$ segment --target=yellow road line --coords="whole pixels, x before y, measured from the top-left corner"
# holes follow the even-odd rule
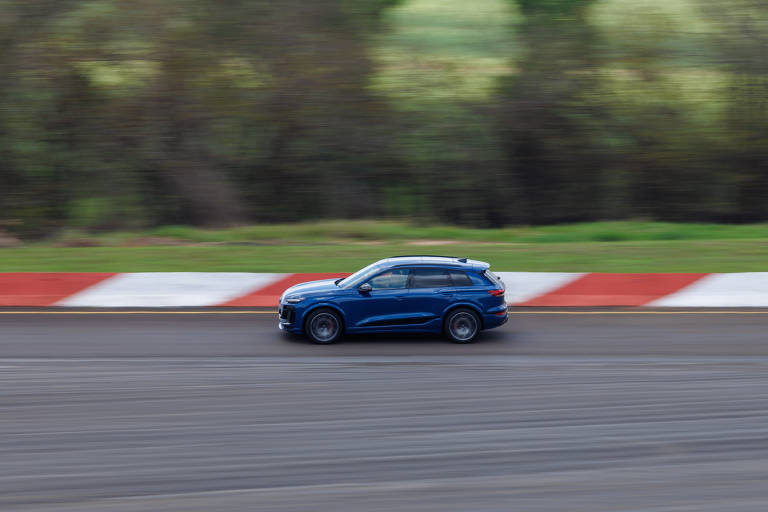
[[[129,310],[123,311],[119,310],[81,311],[58,310],[36,311],[27,310],[21,311],[1,310],[0,315],[217,315],[232,315],[257,314],[277,315],[277,311],[231,310],[211,310],[186,311],[182,310]],[[671,311],[647,310],[597,311],[581,311],[513,310],[508,313],[512,315],[540,315],[544,314],[559,315],[710,315],[715,314],[738,315],[748,315],[752,314],[763,315],[768,315],[768,310],[724,310],[693,310]]]

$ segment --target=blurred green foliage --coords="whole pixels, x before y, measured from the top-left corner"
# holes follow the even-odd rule
[[[27,238],[81,230],[137,230],[160,225],[232,225],[328,218],[400,218],[481,227],[641,218],[666,221],[759,222],[768,218],[768,0],[651,0],[641,3],[624,0],[287,0],[0,0],[0,227]],[[604,241],[623,240],[621,231],[600,233]]]

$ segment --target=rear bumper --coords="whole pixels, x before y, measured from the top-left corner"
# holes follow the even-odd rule
[[[483,316],[483,329],[489,329],[494,328],[503,325],[509,320],[509,314],[505,307],[501,315],[497,313],[493,314],[487,314]]]

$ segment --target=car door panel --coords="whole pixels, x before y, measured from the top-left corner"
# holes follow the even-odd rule
[[[361,296],[356,305],[358,312],[356,319],[355,327],[371,327],[379,325],[398,325],[398,321],[403,315],[403,306],[404,300],[408,293],[408,289],[402,289],[398,290],[375,290]]]
[[[435,316],[423,313],[400,312],[394,315],[379,315],[366,318],[362,323],[361,327],[382,327],[405,326],[416,326],[425,324],[434,318]]]
[[[453,302],[453,294],[449,292],[443,291],[439,288],[420,288],[418,289],[411,289],[406,302],[405,307],[414,313],[433,319],[439,318],[444,310]]]
[[[347,316],[348,327],[354,329],[362,329],[412,324],[415,320],[408,318],[407,311],[402,307],[409,292],[406,286],[408,269],[392,269],[381,273],[369,279],[367,283],[372,285],[372,290],[365,292],[357,291],[345,302],[344,306]]]
[[[452,286],[446,270],[434,268],[424,268],[422,269],[412,269],[409,279],[409,291],[404,308],[416,315],[426,318],[438,324],[443,312],[454,302],[455,290]]]

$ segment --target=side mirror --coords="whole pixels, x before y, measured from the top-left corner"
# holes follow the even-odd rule
[[[361,293],[367,293],[371,291],[372,290],[372,286],[368,283],[364,283],[359,286],[358,289]]]

